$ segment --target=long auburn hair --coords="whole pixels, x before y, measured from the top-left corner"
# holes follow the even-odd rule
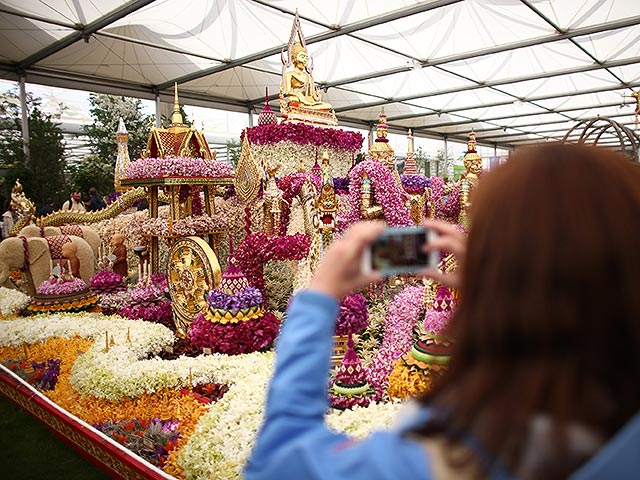
[[[565,426],[578,423],[609,439],[640,407],[640,200],[640,168],[615,151],[585,146],[550,144],[519,151],[512,159],[483,178],[472,197],[471,225],[466,260],[462,274],[461,301],[450,326],[456,341],[448,374],[420,402],[437,406],[447,413],[446,420],[426,425],[419,431],[426,435],[456,432],[473,437],[490,455],[512,470],[517,468],[526,447],[526,434],[532,418],[540,413],[550,420],[560,454],[566,449]],[[549,465],[547,478],[560,478],[569,473]]]

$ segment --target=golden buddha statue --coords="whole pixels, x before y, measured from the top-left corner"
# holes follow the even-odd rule
[[[313,69],[302,32],[297,11],[296,13],[287,49],[287,57],[282,51],[281,60],[283,65],[279,96],[280,100],[280,111],[283,121],[301,122],[322,125],[337,126],[337,120],[332,110],[331,104],[323,101],[320,89],[316,87],[312,74]]]
[[[293,45],[291,54],[294,67],[293,69],[285,73],[285,83],[284,87],[285,93],[285,97],[290,105],[293,102],[297,102],[303,107],[312,109],[329,111],[332,107],[331,104],[322,101],[322,96],[320,90],[316,87],[311,74],[308,69],[309,56],[306,48],[299,43]]]

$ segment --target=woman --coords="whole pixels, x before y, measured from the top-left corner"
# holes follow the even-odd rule
[[[308,290],[294,297],[277,348],[276,370],[270,386],[265,422],[245,471],[248,480],[299,478],[417,479],[462,478],[634,478],[640,470],[640,382],[640,255],[636,252],[640,231],[640,169],[612,151],[578,146],[548,145],[523,151],[481,181],[474,194],[468,242],[449,225],[433,222],[426,224],[441,235],[427,247],[454,252],[462,268],[450,277],[432,271],[425,274],[460,288],[462,300],[451,324],[456,341],[450,368],[442,381],[424,398],[419,399],[417,412],[396,431],[377,433],[357,444],[327,429],[322,417],[328,407],[325,390],[332,341],[331,336],[340,297],[377,279],[359,271],[360,254],[383,229],[379,224],[358,224],[330,248],[315,273]]]

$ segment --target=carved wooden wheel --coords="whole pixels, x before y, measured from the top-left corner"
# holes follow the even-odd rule
[[[221,270],[216,256],[207,243],[199,237],[189,236],[177,240],[172,247],[169,254],[167,273],[174,319],[178,335],[184,337],[193,318],[200,313],[204,313],[208,306],[206,298],[211,289],[215,288],[219,285],[221,278]]]

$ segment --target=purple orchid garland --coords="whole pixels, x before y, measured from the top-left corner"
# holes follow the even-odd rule
[[[421,175],[401,175],[401,182],[404,189],[407,193],[414,194],[422,194],[427,188],[431,186],[431,179],[425,176]]]
[[[247,308],[261,305],[263,301],[262,293],[255,287],[249,287],[233,295],[229,295],[217,289],[212,289],[208,295],[207,300],[211,309],[215,309],[228,310],[234,312]]]

